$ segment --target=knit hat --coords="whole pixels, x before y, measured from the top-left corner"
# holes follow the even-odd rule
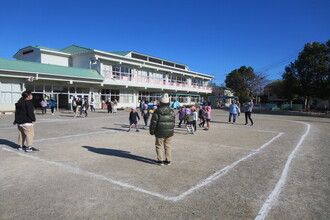
[[[153,109],[157,109],[157,106],[153,106]]]
[[[191,110],[196,110],[196,108],[197,107],[193,106],[192,105]]]
[[[133,107],[130,109],[135,110],[136,110],[136,107]]]
[[[163,94],[162,98],[160,100],[161,103],[169,103],[170,101],[169,96],[166,92],[165,94]]]

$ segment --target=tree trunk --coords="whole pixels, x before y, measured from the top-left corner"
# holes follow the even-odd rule
[[[306,96],[304,99],[304,109],[305,113],[307,110],[307,106],[308,98]]]
[[[294,101],[290,100],[290,110],[294,109],[293,108],[293,102]]]

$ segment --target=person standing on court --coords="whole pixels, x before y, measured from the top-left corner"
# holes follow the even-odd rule
[[[48,103],[49,103],[49,107],[50,105],[52,115],[54,115],[54,110],[56,106],[56,104],[57,104],[55,99],[52,97],[51,97]]]
[[[149,129],[150,134],[155,136],[155,141],[157,157],[157,165],[165,165],[163,164],[170,165],[171,163],[171,144],[172,138],[174,134],[175,120],[175,114],[173,110],[169,107],[170,101],[169,96],[166,92],[160,100],[159,107],[154,112],[151,121]],[[165,149],[165,154],[163,153]]]
[[[42,112],[43,115],[47,113],[46,112],[48,104],[47,100],[44,98],[43,98],[41,102]]]
[[[252,121],[251,115],[253,107],[253,100],[251,99],[249,100],[245,103],[244,102],[244,106],[245,118],[246,123],[244,124],[247,125],[248,123],[248,119],[250,120],[251,124],[252,127],[254,124],[253,119]]]
[[[31,101],[33,97],[31,92],[29,91],[23,91],[22,96],[19,100],[15,105],[15,119],[13,123],[13,124],[18,126],[18,143],[19,147],[16,149],[21,150],[25,150],[26,152],[39,151],[39,150],[33,147],[32,147],[34,135],[34,127],[33,127],[36,121],[36,118],[34,113],[34,109],[33,105]],[[25,143],[26,141],[26,145],[25,147]]]

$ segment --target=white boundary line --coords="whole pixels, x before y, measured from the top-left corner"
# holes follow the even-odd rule
[[[111,116],[95,117],[79,118],[81,117],[65,119],[60,118],[48,119],[38,119],[36,124],[52,123],[61,122],[67,122],[76,121],[85,120],[102,119],[111,119],[115,118],[128,117],[127,115],[119,115],[115,116]],[[0,130],[13,129],[17,129],[17,126],[12,124],[3,124],[1,125],[0,126]]]
[[[268,197],[259,211],[257,216],[256,216],[255,220],[264,220],[268,214],[272,207],[274,203],[277,199],[282,190],[287,178],[290,166],[295,154],[300,147],[310,130],[310,124],[302,122],[296,121],[293,122],[301,123],[307,126],[307,128],[305,132],[294,149],[290,154],[287,160],[284,168],[282,172],[281,176],[272,192],[271,193]]]
[[[82,170],[82,169],[56,162],[50,161],[33,156],[24,153],[20,153],[13,150],[2,147],[0,147],[1,150],[17,154],[23,157],[26,157],[34,160],[52,165],[63,168],[72,173],[76,174],[95,178],[106,181],[119,186],[131,189],[135,191],[143,193],[160,198],[161,199],[169,201],[176,202],[183,199],[187,196],[191,194],[195,191],[210,184],[216,180],[223,176],[230,170],[236,166],[241,162],[245,160],[254,155],[269,145],[275,140],[280,137],[284,133],[280,133],[274,137],[266,143],[264,144],[253,152],[236,161],[213,174],[206,179],[177,196],[168,196],[164,195],[137,187],[124,182],[119,181],[108,178],[102,175]],[[109,132],[105,131],[103,132]]]
[[[95,134],[100,134],[104,133],[117,132],[114,130],[108,130],[104,131],[94,132],[84,133],[72,135],[63,136],[48,138],[46,138],[34,140],[34,142],[40,142],[48,140],[55,140],[68,138],[75,137],[90,135]]]

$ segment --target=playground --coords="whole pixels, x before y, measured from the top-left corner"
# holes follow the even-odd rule
[[[211,130],[205,131],[199,128],[194,135],[187,134],[185,129],[176,127],[172,147],[172,166],[157,166],[155,162],[156,156],[153,136],[146,130],[127,132],[129,111],[120,111],[115,114],[107,114],[104,110],[89,114],[88,118],[73,118],[73,114],[68,111],[56,112],[54,116],[37,114],[34,147],[39,148],[39,152],[28,153],[16,150],[17,128],[12,125],[13,115],[1,115],[0,133],[0,219],[185,219],[330,219],[330,193],[329,189],[330,167],[330,118],[253,114],[254,126],[245,125],[244,114],[239,117],[236,124],[227,124],[228,112],[221,110],[212,110]]]

